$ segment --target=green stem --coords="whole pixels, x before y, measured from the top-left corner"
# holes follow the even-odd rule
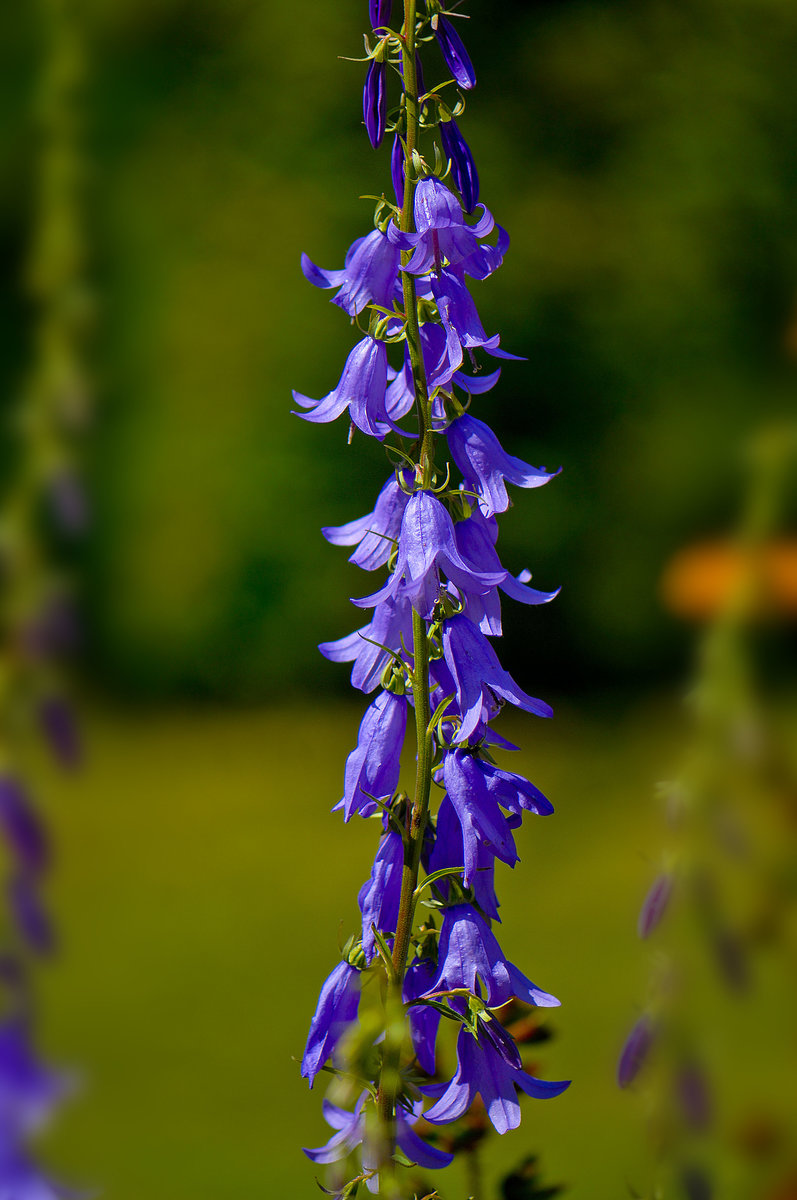
[[[415,900],[424,835],[428,814],[433,753],[429,730],[430,716],[429,657],[427,626],[423,617],[413,609],[413,663],[412,678],[417,746],[417,761],[414,799],[406,832],[401,895],[393,954],[393,980],[388,982],[386,1001],[386,1029],[377,1105],[381,1142],[378,1160],[383,1170],[380,1179],[382,1195],[396,1194],[389,1167],[395,1148],[396,1122],[396,1101],[400,1079],[399,1071],[405,1023],[402,1001],[402,990],[414,920]],[[430,487],[433,471],[433,435],[429,397],[422,352],[415,281],[411,274],[402,271],[407,345],[412,370],[419,427],[418,477],[422,487]],[[415,183],[413,176],[413,153],[417,145],[419,114],[415,50],[416,0],[405,0],[402,61],[405,90],[406,132],[405,185],[400,225],[402,232],[412,232]]]

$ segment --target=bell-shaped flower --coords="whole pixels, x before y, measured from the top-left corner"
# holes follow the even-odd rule
[[[373,512],[342,526],[322,528],[323,535],[332,545],[356,545],[356,549],[348,560],[365,570],[371,571],[386,564],[397,543],[403,515],[409,498],[394,475],[387,482],[379,494]]]
[[[369,65],[363,90],[363,117],[369,139],[374,149],[380,145],[385,133],[386,115],[386,62],[372,59]]]
[[[518,858],[510,826],[497,801],[488,791],[480,768],[480,760],[465,750],[452,750],[444,756],[443,775],[446,791],[461,826],[464,856],[464,881],[466,886],[471,886],[478,864],[478,848],[480,843],[485,843],[495,855],[510,866],[514,866]]]
[[[313,1161],[320,1164],[329,1164],[347,1157],[364,1141],[366,1118],[364,1109],[368,1093],[362,1093],[352,1113],[324,1099],[323,1103],[323,1115],[328,1124],[336,1131],[325,1146],[314,1149],[305,1149],[304,1153]],[[451,1163],[453,1156],[428,1145],[414,1132],[412,1125],[420,1119],[423,1101],[417,1101],[409,1111],[400,1103],[396,1110],[396,1143],[411,1161],[426,1169],[435,1169],[445,1167]],[[377,1163],[372,1161],[366,1146],[363,1156],[363,1167],[365,1171],[376,1171]],[[376,1195],[379,1189],[379,1177],[375,1174],[365,1182],[368,1190]]]
[[[49,847],[44,829],[37,816],[20,781],[9,774],[3,774],[0,778],[0,826],[5,840],[19,866],[27,872],[35,874],[43,870],[49,858]]]
[[[482,217],[473,226],[466,224],[460,201],[449,188],[432,176],[419,180],[414,200],[414,218],[416,233],[401,232],[393,221],[388,227],[387,234],[390,241],[402,250],[412,251],[411,259],[401,269],[414,274],[423,274],[432,269],[441,269],[445,260],[451,265],[458,264],[478,250],[479,240],[489,235],[494,226],[494,219],[482,204]]]
[[[510,243],[509,235],[504,228],[496,224],[497,237],[495,245],[483,242],[466,258],[456,267],[452,269],[454,273],[460,276],[466,274],[475,279],[483,281],[500,268]]]
[[[516,577],[502,567],[494,545],[498,528],[478,511],[455,526],[457,544],[464,557],[479,564],[482,568],[504,572],[504,577],[497,587],[513,599],[528,605],[537,605],[549,602],[558,595],[558,590],[547,592],[526,586],[524,580],[532,578],[526,570]],[[494,593],[469,594],[468,615],[480,628],[482,632],[494,636],[500,636],[502,631],[498,596]]]
[[[301,1074],[312,1088],[316,1076],[333,1053],[340,1039],[350,1024],[356,1020],[360,995],[360,971],[343,960],[336,966],[324,982],[312,1021],[302,1061]]]
[[[526,1073],[509,1045],[508,1037],[495,1019],[481,1020],[478,1041],[464,1026],[457,1037],[457,1071],[448,1083],[428,1085],[420,1090],[437,1100],[434,1106],[424,1114],[426,1120],[435,1124],[452,1123],[466,1112],[477,1095],[481,1095],[489,1118],[498,1133],[502,1134],[520,1125],[520,1107],[516,1092],[517,1087],[528,1095],[538,1099],[551,1098],[560,1094],[568,1087],[570,1081],[552,1082],[540,1080]]]
[[[442,1014],[430,1005],[418,1004],[408,1008],[410,1032],[414,1050],[421,1069],[430,1075],[434,1075],[436,1068],[436,1037]],[[432,984],[437,972],[436,962],[428,958],[421,958],[413,961],[408,968],[403,983],[403,1001],[407,1005],[432,990]]]
[[[387,598],[374,609],[372,620],[360,629],[337,640],[321,643],[318,648],[328,660],[336,662],[353,662],[351,685],[367,694],[378,686],[385,668],[391,660],[393,651],[399,651],[402,641],[409,646],[412,640],[412,609],[409,601],[405,596]]]
[[[404,857],[402,838],[397,831],[391,830],[382,836],[369,879],[359,891],[358,902],[362,917],[362,944],[368,963],[373,959],[375,951],[375,940],[372,925],[382,933],[395,933],[400,903]]]
[[[468,213],[472,212],[479,200],[479,177],[471,150],[462,135],[454,119],[442,121],[439,127],[443,149],[451,164],[451,176],[455,186],[462,196],[464,210]]]
[[[310,283],[319,288],[339,288],[332,300],[352,316],[358,315],[371,302],[385,308],[390,308],[398,275],[400,253],[380,230],[375,229],[353,243],[346,255],[344,267],[340,269],[326,269],[318,267],[304,252],[301,258],[302,271]]]
[[[385,343],[366,335],[350,352],[337,387],[318,402],[294,391],[294,401],[304,408],[311,408],[312,412],[295,414],[313,423],[326,423],[338,418],[348,407],[350,418],[354,425],[367,435],[382,440],[391,428],[385,408],[385,393],[387,385],[388,367]]]
[[[476,78],[472,63],[462,40],[450,20],[442,14],[438,14],[436,21],[435,31],[439,47],[450,72],[461,88],[469,90],[475,86]]]
[[[487,923],[470,904],[458,904],[445,909],[439,943],[437,974],[429,989],[429,994],[464,988],[478,996],[477,978],[481,980],[486,990],[487,1003],[491,1007],[497,1007],[507,1002],[512,996],[512,990],[508,964],[498,943]]]
[[[551,717],[554,713],[548,704],[525,693],[502,667],[492,647],[476,626],[464,616],[458,615],[444,622],[442,637],[444,658],[456,686],[455,702],[462,720],[457,740],[468,741],[481,721],[483,705],[499,698],[538,716]]]
[[[461,867],[465,861],[463,829],[456,811],[449,797],[445,796],[440,805],[437,815],[434,844],[426,864],[429,875],[446,867]],[[494,880],[496,855],[492,849],[478,837],[473,837],[474,848],[469,848],[475,864],[469,874],[467,886],[471,888],[475,902],[488,918],[500,922],[499,903],[495,891]],[[442,878],[435,885],[446,898],[450,889],[446,878]]]
[[[407,699],[383,690],[366,710],[359,729],[357,746],[349,755],[346,762],[344,796],[334,809],[342,808],[347,822],[356,811],[366,818],[380,811],[379,801],[386,802],[392,798],[398,782],[400,771],[400,757],[406,731]]]
[[[429,617],[440,592],[440,570],[456,585],[475,592],[486,591],[498,584],[502,577],[496,572],[485,571],[463,558],[456,545],[453,522],[446,508],[430,491],[419,490],[410,499],[404,512],[399,539],[398,553],[395,568],[382,589],[370,596],[353,600],[358,607],[374,607],[389,597],[405,596],[421,616]]]
[[[403,206],[405,185],[405,169],[404,165],[405,159],[404,148],[400,137],[396,133],[392,146],[390,163],[391,177],[397,206],[400,210]]]
[[[540,487],[562,471],[547,472],[544,467],[536,468],[504,451],[492,430],[483,422],[466,412],[450,424],[447,431],[449,449],[456,465],[462,473],[466,487],[478,493],[480,512],[489,517],[508,508],[509,500],[505,480],[527,489]]]
[[[479,318],[473,299],[463,281],[451,271],[441,270],[431,277],[431,288],[446,335],[449,360],[452,365],[459,365],[463,360],[463,350],[484,349],[490,356],[519,361],[521,357],[500,349],[500,335],[496,334],[488,337]]]

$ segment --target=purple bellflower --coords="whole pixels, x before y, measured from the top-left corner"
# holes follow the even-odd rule
[[[548,472],[543,468],[535,468],[504,451],[494,434],[486,424],[466,413],[452,422],[447,431],[451,455],[463,475],[466,486],[480,494],[479,507],[487,517],[505,511],[510,503],[504,480],[525,488],[535,488],[543,485],[561,472],[561,468],[554,472]]]
[[[453,523],[448,511],[430,492],[421,489],[411,497],[403,514],[396,565],[386,584],[376,593],[353,601],[358,607],[374,607],[390,597],[405,596],[422,616],[429,617],[441,591],[439,573],[442,568],[450,580],[467,590],[484,591],[501,583],[502,574],[480,570],[478,566],[465,560],[457,549]]]
[[[382,690],[366,711],[359,729],[357,746],[350,754],[346,763],[344,796],[335,808],[342,808],[347,822],[356,811],[365,817],[379,812],[379,801],[386,802],[391,799],[398,782],[400,766],[400,756],[406,730],[407,702],[405,698]]]
[[[457,1038],[457,1071],[448,1083],[427,1085],[422,1090],[437,1101],[425,1114],[425,1119],[434,1124],[448,1123],[457,1119],[467,1111],[477,1094],[481,1095],[491,1122],[500,1134],[518,1127],[520,1120],[520,1108],[516,1092],[517,1088],[538,1099],[552,1098],[566,1090],[570,1081],[553,1082],[538,1080],[524,1071],[515,1047],[496,1020],[481,1021],[479,1041],[463,1026]]]
[[[347,252],[343,269],[326,269],[318,267],[305,253],[301,258],[302,271],[310,283],[319,288],[339,288],[332,300],[352,316],[356,316],[371,303],[390,308],[398,275],[400,252],[379,229],[375,229],[370,233],[355,241]]]
[[[464,883],[470,887],[478,866],[478,849],[480,841],[489,844],[494,855],[512,867],[518,858],[510,826],[495,799],[484,785],[478,761],[472,754],[459,750],[446,753],[443,764],[443,776],[448,797],[454,809],[462,831],[464,859]]]
[[[637,929],[640,938],[645,939],[654,931],[661,921],[668,906],[673,886],[673,876],[668,873],[663,873],[656,878],[645,898],[639,913]]]
[[[356,1017],[359,1004],[360,990],[360,971],[344,960],[334,968],[323,985],[312,1021],[302,1062],[301,1075],[308,1080],[311,1089],[317,1075],[332,1054],[346,1029]]]
[[[444,660],[456,685],[456,703],[462,722],[459,733],[459,740],[466,741],[473,735],[482,718],[482,707],[485,702],[499,698],[541,717],[552,717],[553,711],[546,703],[525,693],[501,666],[496,654],[484,636],[472,622],[460,614],[446,622],[443,629]]]
[[[622,1088],[628,1087],[636,1077],[647,1059],[655,1039],[656,1029],[650,1014],[644,1013],[635,1024],[629,1034],[622,1049],[618,1063],[617,1072],[617,1084]]]
[[[325,538],[333,545],[354,545],[358,548],[350,556],[349,561],[365,570],[373,570],[385,565],[396,545],[403,516],[409,497],[394,475],[386,483],[379,495],[373,512],[340,527],[325,527],[322,531]]]
[[[311,408],[312,412],[296,414],[311,422],[324,423],[337,419],[347,408],[354,425],[367,435],[382,440],[391,428],[385,409],[385,394],[387,383],[388,368],[385,344],[367,335],[350,352],[337,387],[320,400],[316,401],[294,391],[294,401],[304,408]]]
[[[409,1009],[410,1023],[410,1031],[414,1050],[421,1069],[430,1075],[434,1075],[436,1070],[436,1056],[435,1049],[437,1033],[441,1017],[440,1012],[425,1004],[417,1004]],[[416,958],[407,969],[403,985],[403,999],[406,1004],[419,999],[432,990],[432,984],[437,972],[436,963],[428,958]]]
[[[326,1101],[322,1102],[325,1121],[336,1131],[325,1146],[315,1149],[305,1149],[304,1153],[313,1161],[320,1164],[332,1163],[346,1157],[363,1141],[365,1134],[365,1116],[363,1109],[368,1094],[363,1093],[352,1113]],[[399,1105],[396,1113],[397,1143],[411,1161],[427,1169],[440,1168],[450,1164],[453,1156],[425,1143],[414,1131],[411,1125],[421,1117],[422,1101],[418,1101],[409,1112]],[[379,1188],[377,1177],[373,1176],[367,1183],[368,1190],[376,1194]],[[366,1171],[375,1170],[377,1164],[364,1155],[363,1166]]]
[[[319,648],[322,654],[332,662],[354,662],[351,678],[352,686],[368,694],[377,687],[384,670],[401,646],[402,640],[408,645],[412,637],[411,604],[405,596],[389,597],[375,607],[373,617],[370,623],[358,630],[337,640],[320,644]]]
[[[9,775],[2,775],[0,779],[0,828],[19,866],[29,873],[36,874],[42,871],[47,864],[49,856],[48,841],[43,828],[31,805],[24,788],[17,779]]]
[[[473,225],[466,224],[460,202],[451,190],[432,176],[419,181],[415,192],[414,211],[416,232],[412,234],[400,232],[393,221],[388,227],[387,235],[392,244],[405,251],[412,251],[412,256],[402,270],[415,274],[423,274],[432,269],[441,269],[444,260],[453,265],[460,263],[478,250],[479,240],[489,235],[494,227],[494,219],[482,204],[482,217]]]
[[[465,856],[463,829],[456,811],[449,797],[445,795],[438,810],[435,841],[426,865],[430,874],[445,868],[459,867],[466,863],[463,873],[468,869]],[[500,922],[499,903],[495,891],[495,866],[496,856],[491,845],[479,838],[474,838],[475,849],[469,848],[472,865],[466,884],[472,891],[475,902],[488,918]],[[448,881],[443,877],[436,885],[443,895],[447,897],[449,889]]]
[[[402,838],[396,830],[390,830],[381,839],[370,877],[360,890],[358,902],[362,916],[362,946],[368,962],[372,961],[375,951],[375,941],[372,925],[384,934],[395,932],[399,909],[404,858]]]
[[[475,73],[470,58],[462,40],[451,22],[446,16],[439,13],[435,30],[439,47],[447,66],[459,86],[466,90],[472,89],[476,83]]]

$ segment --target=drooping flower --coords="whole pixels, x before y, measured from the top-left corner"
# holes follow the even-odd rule
[[[394,474],[387,482],[379,494],[373,512],[342,526],[322,528],[322,534],[332,545],[354,545],[358,548],[350,555],[349,561],[365,570],[373,570],[386,564],[397,543],[403,515],[409,498]]]
[[[318,267],[304,252],[301,258],[302,271],[310,283],[319,288],[339,288],[332,301],[352,316],[358,315],[368,304],[373,303],[385,308],[391,307],[398,274],[400,252],[378,228],[354,242],[347,253],[343,269],[326,269]]]
[[[454,460],[464,477],[465,485],[479,494],[479,508],[488,517],[508,509],[509,501],[505,480],[525,488],[535,488],[543,485],[561,472],[561,468],[553,472],[533,467],[522,460],[506,453],[493,432],[485,423],[465,412],[450,424],[447,431],[449,449]]]
[[[405,596],[422,616],[429,617],[440,592],[440,570],[453,582],[475,592],[497,586],[503,576],[493,572],[480,570],[478,566],[465,560],[457,549],[453,523],[445,507],[430,491],[418,490],[410,499],[404,512],[399,539],[398,554],[394,570],[383,587],[370,596],[353,600],[358,607],[374,607],[390,597]]]
[[[479,842],[487,843],[495,856],[512,867],[519,860],[510,827],[495,798],[489,794],[479,770],[479,762],[473,755],[461,750],[455,750],[444,755],[443,776],[447,794],[455,811],[462,830],[464,858],[464,880],[466,887],[472,883],[478,864],[477,859]]]
[[[453,365],[463,362],[463,350],[482,349],[494,357],[517,360],[518,356],[504,350],[500,347],[500,334],[488,336],[483,327],[471,295],[463,281],[453,271],[440,269],[431,278],[431,288],[446,335],[449,360]]]
[[[366,693],[373,691],[378,685],[385,668],[399,649],[403,640],[408,645],[412,637],[412,608],[407,596],[400,596],[387,598],[375,607],[371,622],[354,632],[334,641],[321,643],[318,648],[325,657],[334,662],[354,662],[351,677],[352,686]]]
[[[402,250],[412,251],[411,259],[401,269],[413,274],[423,274],[432,269],[441,269],[444,260],[454,266],[478,250],[479,240],[489,235],[494,226],[494,218],[482,204],[482,217],[473,225],[466,224],[460,202],[451,190],[432,175],[419,181],[415,193],[414,205],[415,233],[402,233],[392,221],[386,233],[390,241]]]
[[[479,1041],[464,1026],[458,1035],[456,1072],[448,1083],[426,1085],[422,1090],[437,1101],[424,1115],[426,1120],[434,1124],[448,1123],[457,1119],[466,1112],[477,1095],[481,1095],[489,1118],[498,1133],[502,1134],[517,1127],[520,1122],[520,1107],[516,1093],[517,1088],[538,1099],[552,1098],[566,1090],[570,1081],[553,1082],[540,1080],[526,1073],[507,1044],[507,1038],[498,1032],[498,1021],[480,1021]]]
[[[455,809],[449,797],[445,796],[440,805],[437,815],[434,844],[426,865],[430,874],[445,868],[462,867],[465,862],[464,839],[463,829]],[[487,843],[480,838],[473,837],[474,848],[470,852],[475,864],[469,875],[466,886],[471,888],[476,903],[484,914],[492,920],[501,921],[498,912],[499,904],[495,891],[494,880],[496,855]],[[444,896],[448,896],[449,886],[447,880],[443,877],[436,885]]]
[[[6,884],[8,903],[15,923],[20,933],[27,943],[37,952],[45,955],[51,953],[55,944],[55,934],[52,922],[42,903],[37,879],[29,872],[22,870],[13,874]]]
[[[367,335],[350,352],[337,387],[317,402],[295,391],[293,396],[296,403],[313,411],[295,414],[308,421],[316,423],[326,423],[337,419],[347,408],[352,422],[366,435],[382,440],[391,428],[385,408],[385,393],[387,385],[388,368],[385,344]]]
[[[323,1106],[324,1119],[336,1131],[324,1146],[314,1149],[305,1149],[304,1153],[313,1161],[320,1164],[332,1163],[346,1157],[363,1141],[365,1134],[365,1114],[363,1110],[368,1097],[367,1093],[362,1093],[352,1113],[325,1100]],[[417,1101],[409,1111],[399,1104],[396,1111],[396,1142],[409,1160],[426,1169],[435,1169],[450,1165],[453,1156],[427,1144],[413,1131],[412,1124],[420,1119],[423,1101]],[[364,1146],[363,1167],[365,1171],[375,1171],[377,1166]],[[378,1190],[378,1178],[374,1175],[367,1183],[368,1190],[375,1194]]]
[[[407,699],[383,690],[367,709],[359,729],[357,746],[349,755],[346,763],[344,796],[335,808],[342,808],[347,822],[356,811],[368,817],[380,811],[378,801],[387,802],[392,797],[398,782],[400,770],[400,756],[406,730]]]
[[[554,713],[548,704],[525,693],[501,666],[496,654],[484,636],[468,618],[458,615],[445,622],[442,635],[444,659],[456,687],[455,701],[462,721],[457,740],[467,741],[474,733],[482,718],[482,708],[484,703],[499,698],[538,716],[551,717]]]
[[[440,1012],[427,1004],[418,1004],[409,1008],[410,1031],[414,1050],[420,1066],[428,1075],[434,1075],[436,1060],[435,1048],[437,1032],[441,1018]],[[432,990],[433,981],[437,972],[436,963],[429,958],[416,958],[407,969],[403,984],[403,999],[406,1004],[419,999]]]
[[[362,945],[367,961],[371,961],[375,952],[375,941],[372,925],[382,933],[391,933],[395,932],[398,917],[404,859],[402,838],[396,830],[390,830],[382,836],[369,879],[359,891],[358,902],[362,917]]]
[[[440,49],[444,59],[451,73],[459,86],[466,90],[470,90],[475,86],[476,78],[472,63],[462,40],[450,20],[442,14],[438,14],[435,31]]]
[[[445,908],[438,952],[438,972],[428,992],[433,993],[462,989],[478,994],[477,977],[485,985],[488,1003],[493,1008],[508,1002],[512,994],[509,972],[502,950],[486,922],[470,904],[460,904]]]
[[[345,1029],[356,1019],[360,995],[360,971],[343,960],[332,971],[322,986],[317,1006],[312,1021],[302,1062],[301,1076],[308,1079],[311,1089],[318,1073],[333,1053]]]
[[[442,121],[439,127],[443,148],[451,163],[451,176],[455,186],[462,196],[464,210],[468,213],[472,212],[479,200],[479,177],[472,153],[460,131],[455,120],[452,118],[447,121]]]

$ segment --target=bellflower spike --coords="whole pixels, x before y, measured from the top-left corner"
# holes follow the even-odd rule
[[[343,809],[346,822],[356,811],[365,816],[372,816],[380,810],[376,800],[386,802],[391,799],[398,783],[400,768],[400,756],[406,730],[407,699],[383,690],[367,709],[360,726],[357,746],[348,757],[345,769],[345,787],[343,799],[334,807]]]
[[[318,402],[294,391],[294,401],[304,408],[312,408],[312,412],[295,414],[310,422],[325,423],[336,419],[348,408],[351,421],[366,435],[382,440],[390,428],[385,407],[388,368],[385,344],[367,335],[350,352],[337,387]]]
[[[481,720],[483,702],[498,697],[540,717],[552,717],[553,711],[548,704],[525,693],[501,666],[496,654],[484,636],[472,622],[460,614],[445,622],[443,628],[443,641],[444,659],[456,686],[456,702],[462,721],[458,736],[459,741],[467,741],[475,731]]]
[[[365,1133],[365,1116],[363,1109],[368,1095],[364,1092],[351,1113],[325,1100],[323,1106],[324,1119],[336,1131],[325,1146],[315,1149],[305,1149],[304,1153],[313,1161],[320,1164],[332,1163],[347,1157],[363,1141]],[[426,1169],[435,1169],[450,1165],[453,1156],[428,1145],[412,1130],[411,1123],[418,1120],[421,1115],[422,1101],[418,1101],[409,1112],[400,1105],[396,1109],[396,1142],[411,1161]],[[379,1187],[378,1180],[375,1176],[367,1181],[368,1190],[375,1194]],[[366,1171],[375,1170],[376,1164],[369,1161],[369,1155],[363,1154],[363,1166]]]
[[[402,838],[397,831],[391,830],[381,838],[370,877],[360,890],[358,902],[362,916],[362,944],[368,963],[374,958],[375,942],[372,925],[382,933],[395,933],[399,909],[404,858]]]
[[[438,44],[444,59],[449,70],[459,86],[466,90],[472,89],[476,83],[474,68],[463,42],[450,20],[445,16],[441,14],[437,16],[436,33]]]
[[[384,136],[386,120],[386,62],[373,60],[369,63],[363,93],[363,117],[369,139],[374,149],[379,146]]]
[[[535,1098],[551,1098],[560,1094],[568,1087],[570,1081],[552,1082],[539,1080],[528,1074],[519,1066],[507,1061],[508,1051],[499,1035],[481,1030],[478,1042],[464,1026],[457,1037],[457,1070],[449,1083],[429,1085],[421,1089],[437,1101],[424,1115],[426,1120],[437,1125],[456,1120],[466,1112],[477,1095],[481,1095],[489,1118],[498,1133],[502,1134],[519,1126],[520,1108],[516,1093],[516,1087]],[[493,1022],[481,1022],[486,1027]]]
[[[402,233],[393,222],[388,226],[387,235],[390,241],[402,250],[414,252],[402,270],[415,274],[423,274],[432,269],[441,269],[444,258],[451,265],[457,264],[478,250],[479,239],[488,236],[494,227],[493,217],[482,204],[482,217],[472,226],[466,224],[460,202],[451,190],[431,175],[417,183],[414,203],[415,233]]]
[[[346,255],[344,268],[336,270],[319,268],[304,252],[301,257],[302,271],[310,283],[319,288],[339,288],[332,301],[352,316],[358,315],[371,303],[390,309],[398,275],[400,253],[380,230],[375,230],[354,242]]]
[[[312,1020],[307,1043],[302,1061],[301,1076],[307,1079],[311,1089],[317,1075],[332,1054],[347,1026],[356,1019],[360,994],[360,972],[344,960],[336,966],[323,984],[314,1016]]]
[[[483,571],[476,565],[465,560],[457,549],[452,519],[446,509],[431,492],[420,490],[411,497],[405,509],[399,539],[399,548],[395,569],[381,590],[370,596],[353,600],[358,607],[374,607],[390,597],[405,596],[422,616],[429,617],[440,592],[439,570],[443,570],[451,581],[467,590],[486,591],[500,583],[503,576],[495,572]]]
[[[479,177],[473,156],[454,119],[443,121],[439,126],[443,149],[451,163],[451,177],[455,186],[462,196],[464,210],[469,214],[474,210],[479,198]]]
[[[463,475],[466,487],[479,493],[479,507],[484,515],[489,516],[505,511],[510,503],[505,480],[527,489],[540,487],[562,471],[548,472],[543,468],[536,468],[505,452],[491,429],[483,422],[466,413],[452,422],[447,431],[449,448],[453,459]]]
[[[324,536],[332,545],[357,545],[356,549],[348,560],[368,572],[386,564],[397,542],[403,516],[409,497],[393,475],[386,483],[379,495],[373,512],[340,527],[326,527],[321,530]]]

